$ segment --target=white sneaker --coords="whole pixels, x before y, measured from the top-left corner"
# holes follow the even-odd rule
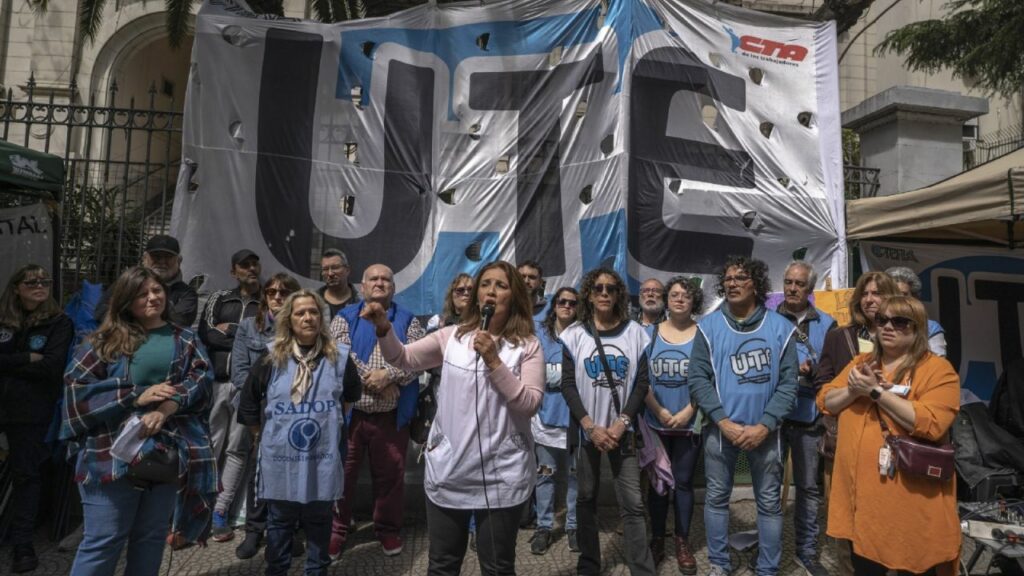
[[[730,571],[726,569],[716,565],[711,565],[707,576],[730,576]]]

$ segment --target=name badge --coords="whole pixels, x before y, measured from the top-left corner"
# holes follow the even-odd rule
[[[878,462],[879,472],[881,476],[889,476],[892,465],[892,452],[889,446],[885,444],[879,450]]]

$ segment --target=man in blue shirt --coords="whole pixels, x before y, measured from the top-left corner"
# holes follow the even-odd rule
[[[692,396],[712,426],[706,435],[704,450],[706,483],[705,520],[711,576],[725,576],[732,572],[728,547],[729,506],[736,460],[741,450],[745,453],[751,469],[757,506],[757,523],[759,543],[758,576],[776,576],[780,562],[783,526],[781,487],[783,473],[779,427],[794,407],[797,390],[798,365],[793,326],[786,318],[765,308],[764,303],[771,288],[766,263],[745,257],[729,257],[719,277],[718,294],[726,300],[721,307],[700,321],[689,365],[689,381]]]

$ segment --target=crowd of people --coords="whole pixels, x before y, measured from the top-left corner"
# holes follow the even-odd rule
[[[235,287],[211,294],[199,316],[196,291],[180,280],[180,246],[172,236],[155,236],[148,241],[142,263],[125,271],[107,290],[97,311],[98,328],[72,348],[75,329],[52,295],[48,271],[30,264],[11,276],[0,299],[0,427],[8,438],[14,481],[9,535],[12,573],[32,572],[39,563],[31,543],[40,501],[40,468],[47,455],[46,432],[55,419],[81,495],[85,531],[71,570],[75,576],[110,576],[127,549],[126,575],[157,575],[165,548],[232,540],[244,515],[244,536],[235,551],[240,559],[252,558],[265,546],[266,575],[282,575],[305,552],[305,575],[319,575],[345,556],[361,464],[371,468],[373,531],[384,555],[402,554],[406,455],[412,438],[422,442],[430,575],[459,575],[470,542],[485,575],[515,574],[517,536],[524,518],[532,518],[531,553],[544,555],[556,538],[556,502],[565,499],[564,534],[582,575],[602,573],[597,513],[602,463],[607,458],[622,526],[626,565],[633,576],[653,574],[665,559],[667,537],[682,575],[698,574],[694,551],[705,546],[712,576],[730,574],[730,506],[737,461],[743,454],[750,467],[757,512],[757,549],[750,566],[759,576],[776,575],[782,562],[784,466],[793,462],[795,558],[809,576],[830,574],[819,561],[823,532],[835,538],[841,574],[953,575],[960,552],[954,481],[913,475],[885,460],[891,435],[938,443],[946,438],[959,407],[959,380],[945,353],[942,330],[917,299],[922,283],[908,268],[867,272],[858,279],[849,303],[850,325],[842,326],[810,301],[818,279],[810,263],[795,260],[780,272],[783,302],[768,310],[772,276],[764,262],[744,257],[729,257],[710,287],[693,277],[643,280],[632,310],[628,284],[614,269],[588,270],[580,284],[546,291],[540,264],[497,261],[451,279],[441,312],[424,322],[395,300],[394,272],[383,263],[367,267],[354,287],[346,254],[332,247],[321,255],[322,289],[305,291],[294,277],[280,272],[263,281],[259,255],[243,248],[230,258]],[[703,457],[705,543],[691,540],[695,474]],[[721,306],[705,313],[705,296],[721,297]],[[827,505],[827,529],[817,520]],[[423,415],[426,394],[434,411]]]

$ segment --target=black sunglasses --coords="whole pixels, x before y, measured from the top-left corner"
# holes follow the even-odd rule
[[[472,291],[472,287],[458,287],[453,290],[453,293],[459,295],[466,295],[471,293]]]
[[[577,300],[572,300],[563,298],[559,298],[561,299],[556,300],[556,306],[562,307],[566,307],[575,308],[577,305]]]
[[[902,332],[915,322],[911,319],[906,317],[898,316],[889,317],[879,314],[875,314],[875,321],[876,327],[881,328],[887,324],[891,323],[894,329]]]
[[[53,281],[49,279],[38,279],[26,280],[21,283],[28,287],[33,288],[46,287],[50,287]]]
[[[609,283],[607,284],[595,284],[593,287],[593,291],[596,293],[603,293],[608,295],[613,296],[618,294],[620,288],[618,284]]]

